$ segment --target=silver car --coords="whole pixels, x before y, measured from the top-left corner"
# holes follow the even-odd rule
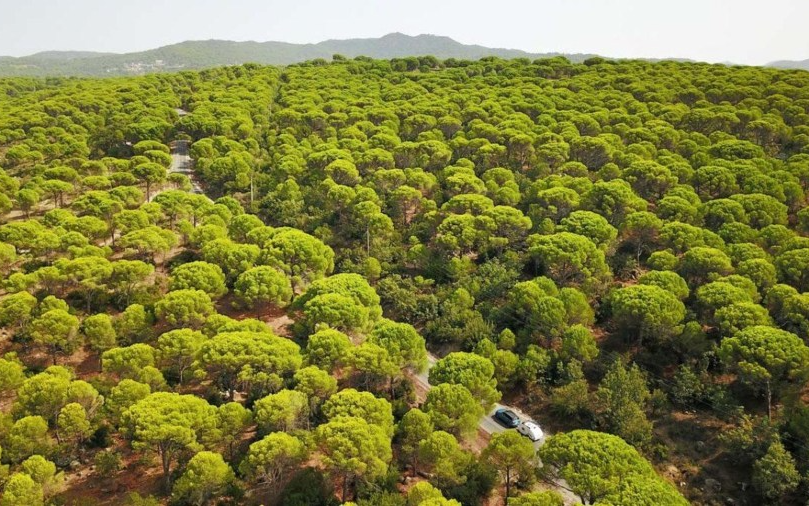
[[[517,427],[517,431],[521,434],[527,437],[532,441],[538,441],[545,435],[537,423],[533,421],[524,421]]]

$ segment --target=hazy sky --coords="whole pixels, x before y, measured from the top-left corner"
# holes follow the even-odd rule
[[[758,65],[777,59],[809,59],[809,0],[454,0],[6,0],[0,0],[0,55],[20,56],[51,49],[126,52],[142,50],[191,39],[274,40],[293,42],[315,42],[332,38],[377,37],[396,30],[411,35],[426,33],[449,36],[461,42],[520,49],[533,52],[589,52],[616,57],[682,57],[714,62],[728,61]]]

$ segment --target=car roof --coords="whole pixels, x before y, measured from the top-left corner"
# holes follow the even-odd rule
[[[532,421],[528,420],[530,421],[524,421],[523,424],[524,425],[530,428],[539,428],[539,426],[536,422]]]

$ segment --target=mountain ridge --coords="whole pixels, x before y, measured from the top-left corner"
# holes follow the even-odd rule
[[[0,56],[0,76],[79,76],[134,75],[150,72],[193,70],[223,65],[254,63],[273,65],[286,65],[319,58],[329,59],[334,54],[341,54],[347,57],[366,56],[383,59],[401,57],[430,55],[439,58],[477,59],[487,56],[510,58],[524,57],[535,58],[565,56],[574,61],[582,61],[595,54],[532,53],[517,49],[497,48],[463,44],[445,36],[423,34],[415,36],[395,32],[376,38],[330,39],[315,43],[300,44],[277,41],[234,41],[214,39],[185,41],[144,51],[128,53],[106,53],[87,51],[46,51],[23,57]]]
[[[782,60],[771,62],[766,65],[769,67],[773,67],[783,69],[790,69],[809,70],[809,59],[804,60]]]
[[[383,59],[430,55],[440,59],[456,58],[474,60],[489,56],[532,59],[562,56],[579,63],[597,54],[559,53],[560,52],[532,53],[518,49],[492,48],[475,44],[463,44],[447,36],[424,34],[413,36],[394,31],[380,37],[326,40],[316,43],[293,43],[278,41],[236,41],[217,39],[183,41],[143,51],[124,53],[114,53],[87,51],[45,51],[22,57],[0,56],[0,77],[27,76],[43,77],[50,76],[114,76],[139,75],[144,73],[202,69],[219,66],[252,63],[271,65],[286,65],[320,58],[329,59],[336,53],[351,58],[362,56]],[[782,60],[769,63],[769,67],[809,70],[809,60],[799,61]],[[692,61],[680,58],[647,59],[649,61]]]

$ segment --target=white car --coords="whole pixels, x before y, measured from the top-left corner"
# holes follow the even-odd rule
[[[527,437],[532,441],[538,441],[545,435],[537,423],[532,421],[524,421],[517,427],[517,431],[521,434]]]

